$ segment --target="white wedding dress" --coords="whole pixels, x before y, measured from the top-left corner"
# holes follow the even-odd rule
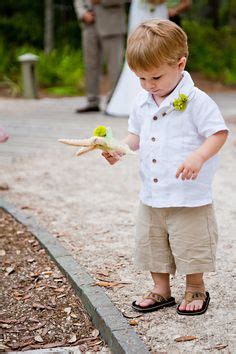
[[[134,73],[130,70],[126,60],[124,66],[118,81],[106,108],[106,112],[108,115],[119,116],[128,116],[131,108],[132,102],[136,96],[142,89],[140,85],[139,80]],[[154,6],[147,3],[142,0],[133,0],[130,9],[129,18],[128,33],[130,33],[141,23],[147,20],[155,18],[168,19],[168,12],[165,3],[163,4]]]

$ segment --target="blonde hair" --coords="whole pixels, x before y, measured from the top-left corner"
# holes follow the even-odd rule
[[[136,70],[140,69],[145,71],[151,68],[156,68],[165,63],[171,65],[176,64],[181,57],[188,57],[188,51],[187,36],[183,30],[176,24],[168,20],[153,19],[155,20],[147,21],[139,25],[129,37],[128,40],[126,54],[126,58],[131,70]]]

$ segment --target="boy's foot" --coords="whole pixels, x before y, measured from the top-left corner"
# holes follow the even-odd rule
[[[210,296],[208,292],[190,291],[185,292],[185,297],[181,304],[179,305],[177,309],[177,313],[181,315],[199,315],[205,313],[208,307],[210,300]]]
[[[161,309],[165,307],[176,305],[175,299],[169,295],[169,296],[166,297],[154,292],[150,292],[144,296],[140,301],[134,301],[132,304],[132,308],[140,312],[149,312]]]

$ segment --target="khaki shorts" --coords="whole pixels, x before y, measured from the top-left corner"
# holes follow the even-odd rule
[[[212,204],[196,207],[153,208],[140,203],[137,221],[137,226],[135,248],[135,264],[139,269],[154,272],[175,274],[176,270],[180,274],[190,274],[215,271],[216,248],[218,236],[217,227]]]

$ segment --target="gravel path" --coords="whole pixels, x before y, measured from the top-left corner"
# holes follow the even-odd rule
[[[112,127],[115,136],[120,139],[126,134],[127,118],[110,118],[101,114],[84,116],[79,116],[72,113],[78,104],[78,99],[70,99],[45,99],[36,101],[14,100],[0,100],[1,119],[0,124],[4,126],[11,137],[8,142],[0,146],[0,164],[2,172],[0,179],[0,183],[7,182],[10,189],[0,193],[4,198],[37,217],[38,222],[49,230],[54,236],[58,237],[94,278],[127,282],[124,286],[106,290],[115,305],[127,314],[131,314],[130,303],[152,286],[149,273],[135,271],[132,260],[132,255],[136,213],[138,204],[139,181],[137,156],[125,157],[122,162],[110,167],[97,151],[76,159],[73,148],[57,143],[58,138],[86,137],[90,135],[96,125],[103,124]],[[236,229],[234,221],[236,216],[236,165],[235,161],[236,145],[236,125],[230,123],[231,135],[221,153],[221,164],[214,183],[215,206],[219,224],[220,238],[217,257],[219,271],[205,276],[207,287],[212,299],[208,312],[202,316],[189,318],[178,316],[173,308],[163,310],[136,318],[137,324],[135,328],[152,352],[185,353],[218,352],[233,353],[236,346],[235,327],[235,313],[232,309],[235,302],[233,285],[235,278],[235,250],[233,240]],[[177,301],[181,300],[184,290],[184,278],[178,275],[172,279],[172,292]],[[187,335],[196,336],[195,340],[184,342],[175,342],[174,338]]]

